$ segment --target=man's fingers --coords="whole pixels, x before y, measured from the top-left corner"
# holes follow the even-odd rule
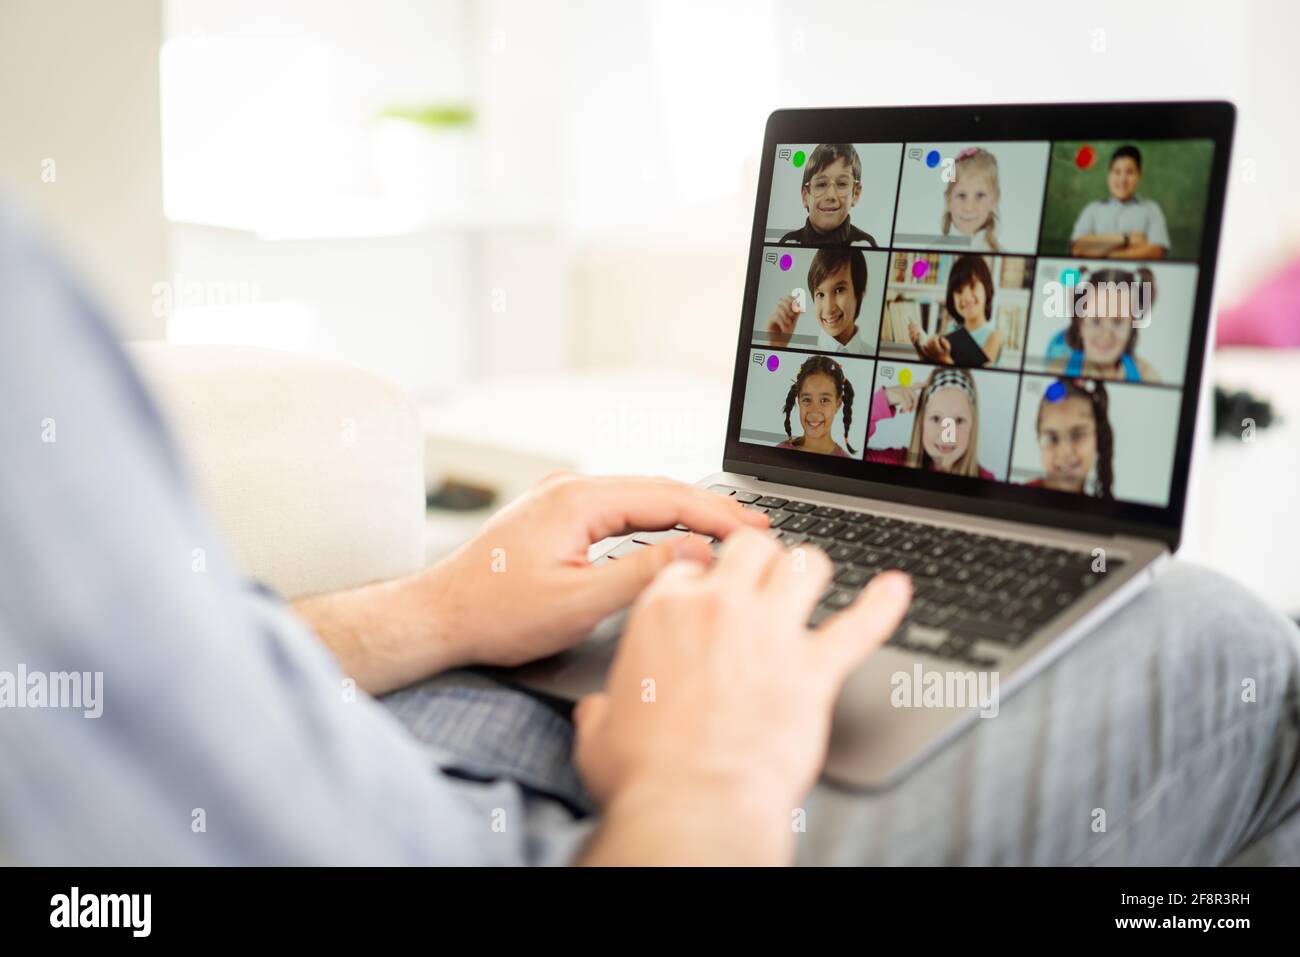
[[[781,545],[769,535],[750,529],[739,529],[726,540],[719,551],[714,574],[726,579],[736,587],[752,589],[758,587],[765,576],[769,564],[783,550]]]
[[[830,558],[820,549],[807,545],[801,545],[781,552],[769,563],[764,589],[770,593],[783,613],[788,611],[791,617],[801,625],[806,623],[813,607],[829,582],[833,568]]]
[[[828,620],[814,632],[815,653],[828,670],[830,678],[837,684],[892,635],[911,601],[911,582],[907,575],[898,571],[887,571],[876,576],[849,607]]]
[[[632,530],[668,529],[680,523],[697,532],[724,539],[739,527],[766,528],[767,520],[763,513],[745,509],[733,498],[712,493],[704,489],[664,479],[595,478],[584,483],[576,502],[586,518],[591,542]]]

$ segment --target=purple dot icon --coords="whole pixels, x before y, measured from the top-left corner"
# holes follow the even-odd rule
[[[929,265],[927,261],[919,259],[912,265],[912,274],[915,279],[919,280],[924,278],[928,271]]]
[[[775,372],[779,367],[780,363],[777,355],[773,354],[768,357],[766,364],[768,371]]]
[[[792,266],[793,260],[790,254],[783,254],[779,261],[779,265],[782,271],[788,271]]]

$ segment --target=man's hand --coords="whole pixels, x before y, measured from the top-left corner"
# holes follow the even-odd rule
[[[628,605],[661,569],[678,558],[708,565],[713,554],[704,536],[724,538],[743,526],[767,528],[766,515],[742,508],[735,500],[666,479],[590,478],[560,474],[549,478],[495,515],[477,536],[446,559],[412,577],[299,601],[294,609],[306,619],[357,684],[374,695],[399,688],[447,669],[470,664],[515,665],[558,652],[583,638],[604,617]],[[632,531],[670,529],[680,523],[701,534],[670,539],[596,568],[587,562],[588,546],[606,537]]]
[[[472,541],[427,571],[428,586],[437,594],[441,615],[466,637],[466,662],[504,666],[517,665],[561,651],[586,636],[601,619],[629,605],[666,565],[679,558],[703,565],[713,560],[705,535],[724,539],[741,527],[767,528],[766,515],[742,507],[736,500],[667,479],[602,478],[561,475],[552,477],[496,514]],[[588,564],[588,546],[605,538],[637,530],[668,530],[681,523],[701,535],[669,539],[598,567]]]
[[[576,712],[576,764],[592,795],[605,806],[606,818],[585,859],[590,863],[787,863],[793,848],[792,813],[815,780],[826,754],[833,704],[847,675],[893,633],[910,599],[910,581],[900,572],[880,574],[850,607],[811,632],[805,623],[831,576],[831,563],[824,553],[809,546],[786,550],[770,537],[742,529],[727,540],[712,571],[696,563],[677,562],[666,569],[637,601],[608,678],[607,691],[582,700]]]

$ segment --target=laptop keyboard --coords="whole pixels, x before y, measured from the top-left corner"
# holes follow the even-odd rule
[[[749,492],[716,484],[710,491],[735,498],[748,508],[767,513],[773,535],[788,547],[811,543],[826,552],[834,564],[833,580],[810,617],[814,626],[849,605],[876,573],[900,568],[913,578],[913,602],[889,643],[895,647],[985,668],[993,666],[1103,579],[1105,572],[1094,572],[1091,553],[969,532],[952,528]],[[616,560],[622,549],[657,542],[671,531],[638,535],[609,555]],[[1124,564],[1121,559],[1107,555],[1107,569],[1112,572]]]

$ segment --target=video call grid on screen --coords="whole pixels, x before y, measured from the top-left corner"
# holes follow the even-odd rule
[[[1204,139],[1074,141],[1012,140],[959,143],[778,144],[774,152],[739,441],[785,448],[797,468],[800,455],[823,454],[1162,507],[1168,504],[1197,287],[1197,267],[1214,143]]]

